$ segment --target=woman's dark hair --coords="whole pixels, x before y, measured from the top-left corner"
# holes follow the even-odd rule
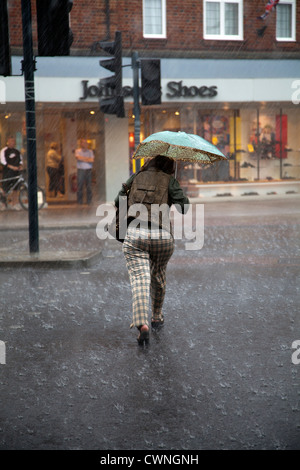
[[[144,164],[141,170],[141,171],[145,171],[149,169],[150,168],[157,168],[155,169],[165,172],[163,173],[171,174],[175,172],[175,164],[174,160],[162,155],[158,155],[150,160]]]

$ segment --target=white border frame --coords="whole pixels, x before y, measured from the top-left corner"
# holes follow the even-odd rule
[[[146,34],[145,31],[145,19],[144,12],[145,6],[144,4],[145,0],[143,0],[143,13],[142,11],[143,19],[143,36],[144,38],[157,39],[163,39],[167,37],[166,28],[166,0],[161,0],[162,10],[162,33],[160,34]]]
[[[203,0],[203,35],[204,39],[209,40],[233,40],[240,41],[244,39],[243,34],[243,0]],[[221,30],[219,35],[211,35],[206,33],[206,5],[208,1],[218,3],[220,3],[221,8],[220,12],[221,24],[220,23]],[[224,13],[225,9],[225,3],[237,3],[239,6],[239,17],[238,21],[239,35],[225,35],[224,29],[225,29]]]

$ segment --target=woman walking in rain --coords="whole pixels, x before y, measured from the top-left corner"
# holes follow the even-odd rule
[[[156,331],[164,325],[164,318],[162,310],[166,287],[166,273],[167,265],[174,251],[174,242],[169,215],[169,210],[172,204],[176,204],[176,208],[185,214],[189,204],[189,200],[184,194],[178,182],[174,177],[175,161],[165,156],[158,155],[147,162],[139,172],[130,177],[125,186],[127,193],[123,187],[114,202],[119,207],[119,197],[126,196],[129,191],[128,202],[128,214],[133,216],[128,227],[125,239],[123,243],[123,251],[126,261],[132,292],[132,322],[131,327],[135,327],[139,330],[138,343],[141,345],[149,343],[149,310],[150,296],[152,305],[151,326]],[[143,205],[141,207],[134,204]]]

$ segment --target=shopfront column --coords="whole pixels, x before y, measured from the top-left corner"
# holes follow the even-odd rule
[[[128,153],[129,149],[128,132],[128,118],[118,118],[113,115],[105,115],[105,159],[106,181],[106,202],[112,202],[121,188],[121,184],[127,180],[129,176],[129,170]]]

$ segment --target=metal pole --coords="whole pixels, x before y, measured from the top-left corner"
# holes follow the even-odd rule
[[[133,85],[134,107],[134,117],[135,115],[134,124],[135,151],[140,142],[140,115],[139,92],[139,70],[138,53],[133,51],[132,56],[133,79]],[[136,171],[140,171],[140,160],[136,158]]]
[[[105,0],[105,13],[106,21],[105,19],[106,27],[106,39],[109,40],[110,38],[110,4],[109,0]]]
[[[236,182],[237,178],[237,160],[236,156],[237,152],[236,143],[236,110],[234,110],[234,179]]]
[[[39,253],[39,248],[38,214],[37,195],[37,174],[36,151],[36,135],[35,112],[35,101],[34,78],[35,63],[33,56],[32,33],[31,10],[31,0],[22,0],[22,16],[23,38],[23,54],[24,56],[23,65],[25,92],[26,124],[27,148],[28,179],[29,229],[29,245],[30,253]]]
[[[283,158],[282,151],[282,109],[280,109],[280,179],[282,179],[282,156]]]
[[[259,109],[257,109],[257,132],[256,130],[257,138],[257,180],[261,179],[260,178],[260,148],[259,131]]]

